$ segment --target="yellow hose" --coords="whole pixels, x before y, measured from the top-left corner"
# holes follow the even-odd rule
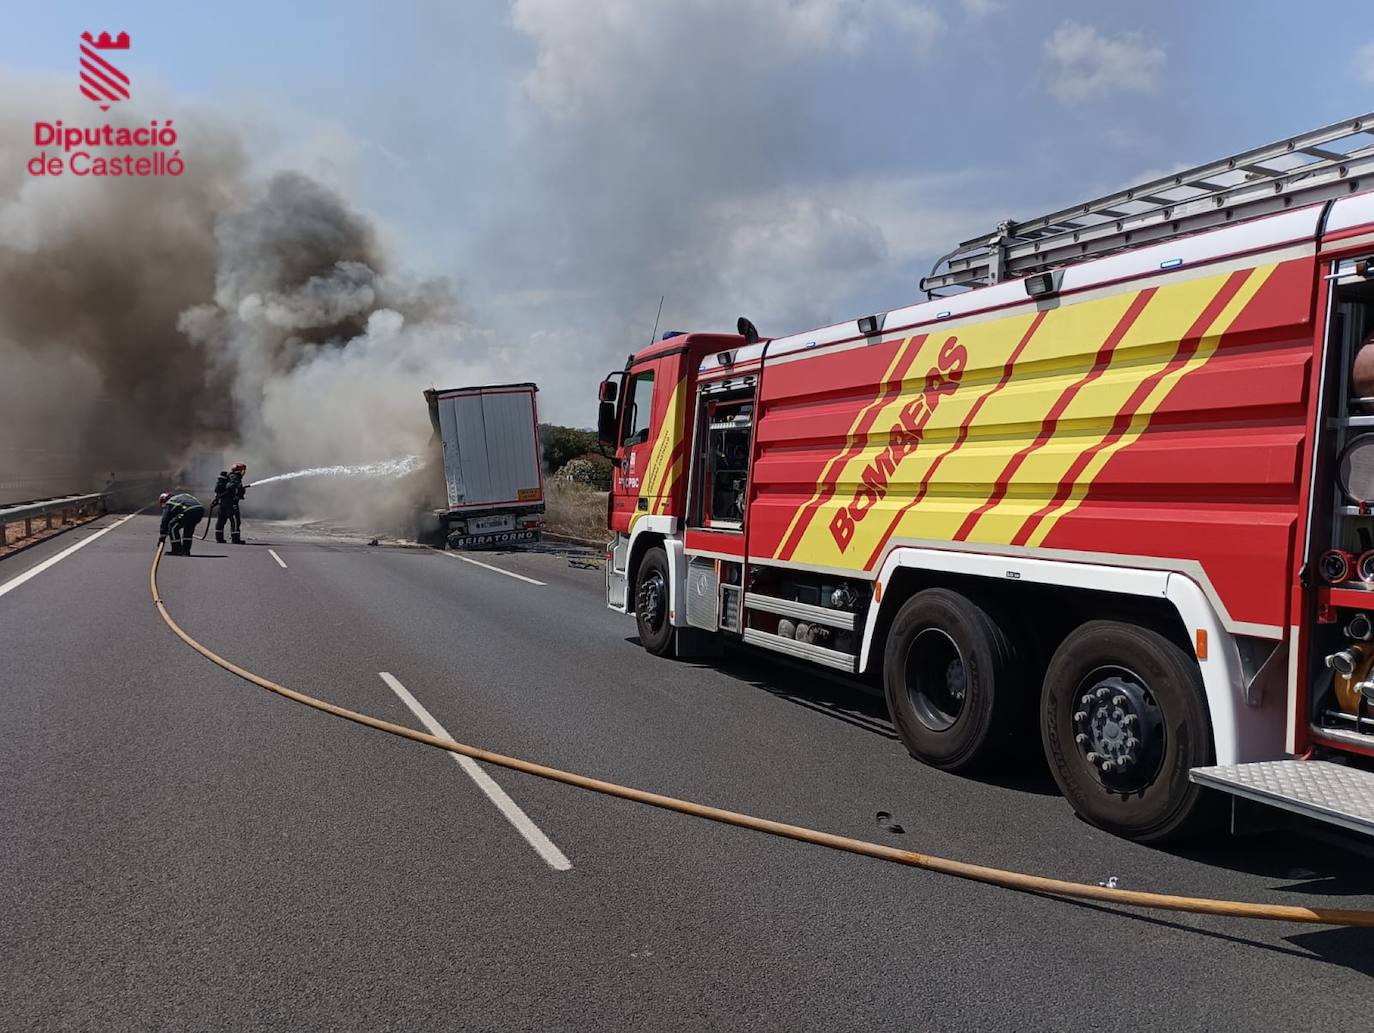
[[[153,600],[167,626],[185,643],[219,667],[259,687],[311,708],[381,731],[482,762],[618,798],[781,837],[1019,891],[1091,900],[1142,908],[1257,919],[1343,926],[1374,927],[1374,910],[1330,909],[1178,896],[1065,881],[962,862],[864,841],[705,805],[592,778],[445,739],[338,706],[285,687],[246,670],[213,652],[184,631],[172,618],[160,596],[157,579],[161,548],[154,555],[150,577]]]

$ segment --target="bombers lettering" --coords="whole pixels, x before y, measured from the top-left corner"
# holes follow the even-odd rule
[[[840,507],[829,523],[830,533],[842,553],[853,540],[857,524],[863,520],[876,502],[887,494],[889,480],[902,460],[916,450],[922,442],[925,428],[943,396],[956,392],[968,359],[966,348],[959,344],[956,336],[950,336],[941,347],[935,364],[927,373],[921,393],[901,408],[898,420],[889,431],[887,447],[862,470],[859,485],[849,503]]]

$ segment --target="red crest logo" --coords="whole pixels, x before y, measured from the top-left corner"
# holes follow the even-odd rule
[[[113,64],[106,55],[111,51],[128,50],[131,46],[128,32],[121,32],[113,39],[108,31],[100,33],[98,38],[88,31],[82,34],[80,45],[80,89],[82,94],[99,105],[102,111],[108,111],[111,105],[129,98],[129,77]]]

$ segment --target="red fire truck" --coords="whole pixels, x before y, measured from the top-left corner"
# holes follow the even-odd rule
[[[1015,755],[1016,739],[1038,738],[1065,798],[1090,823],[1143,842],[1173,839],[1216,817],[1225,792],[1374,833],[1374,432],[1374,404],[1352,376],[1363,341],[1374,361],[1374,113],[994,231],[958,246],[922,283],[925,301],[800,333],[764,339],[742,318],[738,334],[673,333],[643,349],[602,383],[598,433],[616,452],[607,570],[608,605],[636,616],[641,644],[655,655],[707,655],[732,640],[880,682],[897,732],[914,758],[956,772]]]

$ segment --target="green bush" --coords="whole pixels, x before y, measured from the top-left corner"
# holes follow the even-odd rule
[[[586,454],[573,459],[559,468],[555,476],[558,480],[586,486],[601,491],[610,490],[613,466],[609,459],[598,454]]]

